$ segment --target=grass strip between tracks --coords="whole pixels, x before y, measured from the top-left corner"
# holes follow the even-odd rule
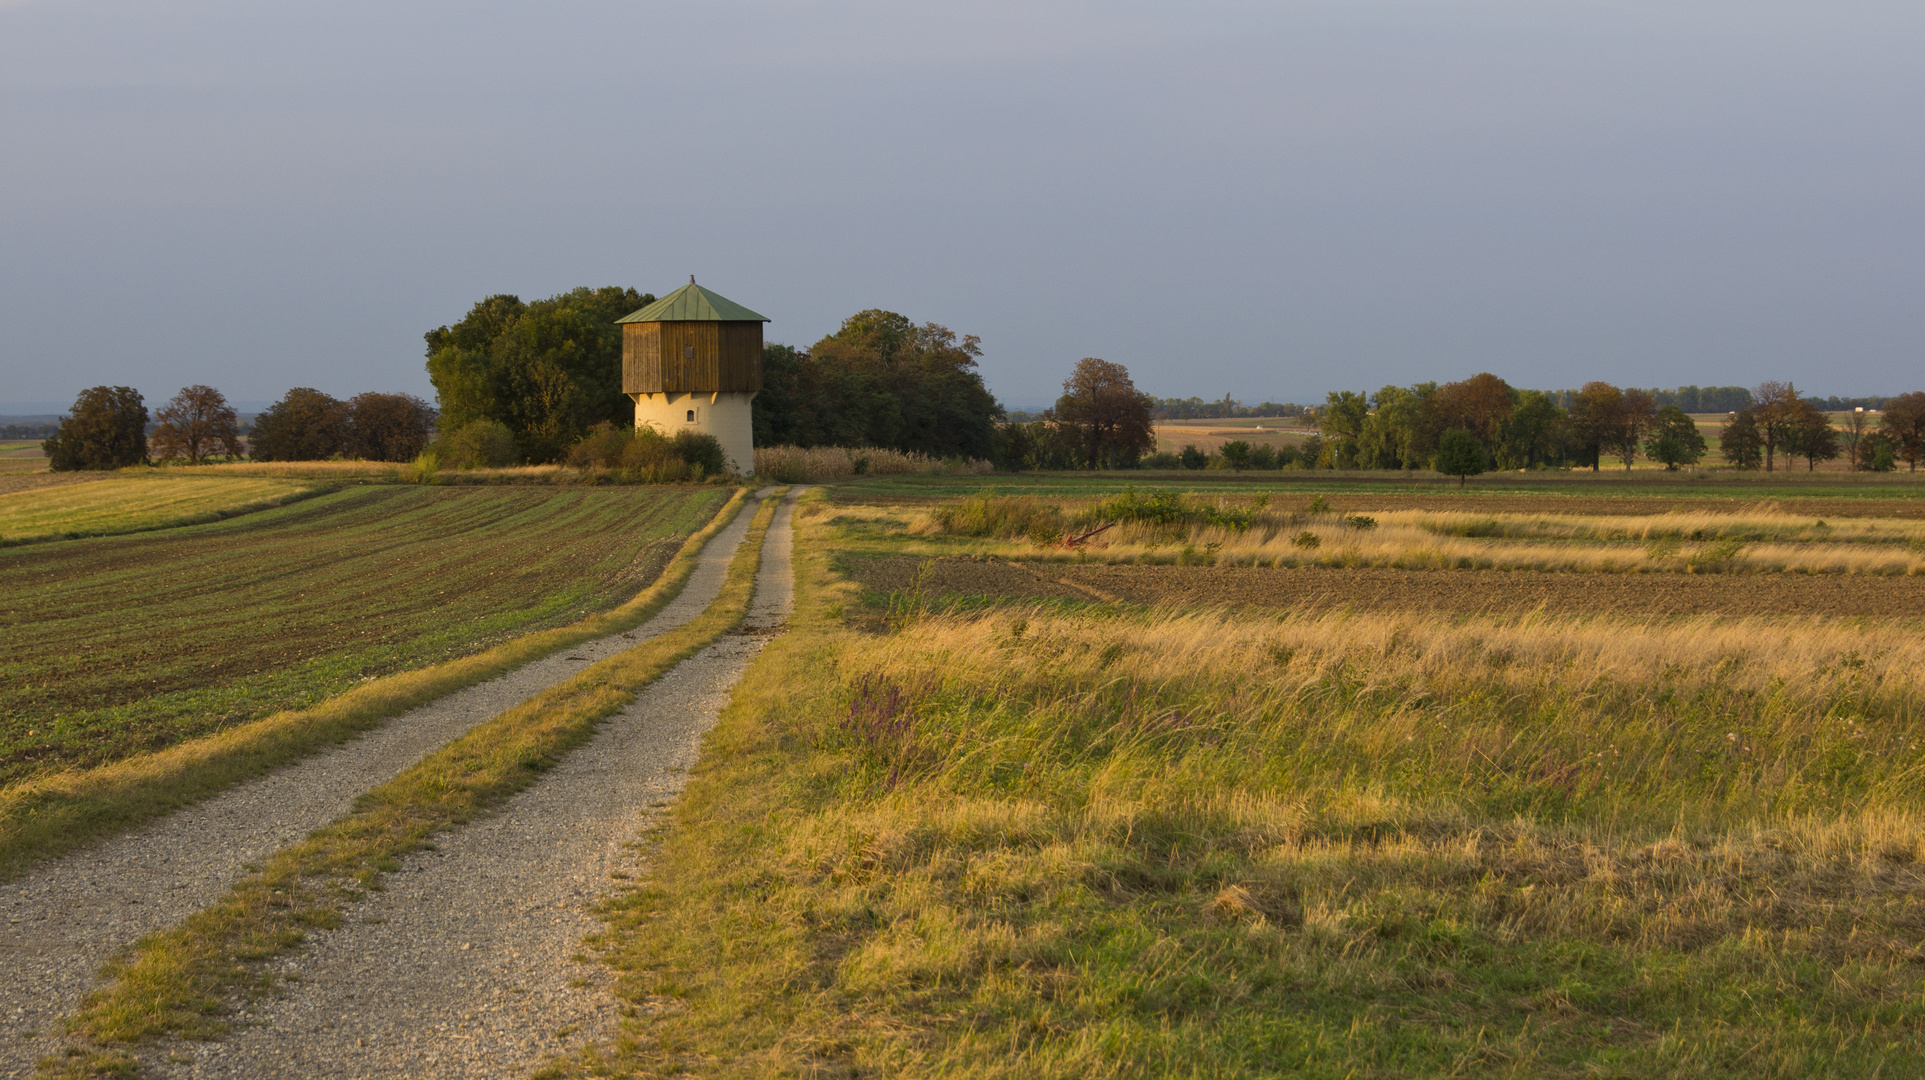
[[[308,929],[336,926],[343,908],[376,888],[397,857],[419,848],[435,834],[463,824],[536,781],[569,751],[592,738],[598,723],[632,702],[639,691],[740,623],[751,602],[763,540],[780,499],[765,500],[732,564],[720,594],[703,615],[586,669],[428,755],[399,776],[360,797],[356,810],[270,858],[262,869],[238,882],[227,898],[169,930],[151,935],[109,973],[115,980],[68,1020],[76,1041],[63,1058],[43,1061],[43,1074],[57,1076],[132,1075],[138,1066],[121,1045],[168,1034],[207,1039],[223,1033],[222,1013],[231,992],[271,986],[259,962],[298,946]]]
[[[653,584],[623,605],[565,626],[527,634],[477,654],[380,678],[308,708],[285,711],[220,733],[97,768],[49,776],[22,783],[0,793],[0,880],[16,876],[35,863],[74,850],[191,804],[327,746],[334,745],[422,705],[565,648],[643,624],[678,595],[696,567],[702,547],[732,521],[749,496],[742,487],[706,526],[691,536]]]

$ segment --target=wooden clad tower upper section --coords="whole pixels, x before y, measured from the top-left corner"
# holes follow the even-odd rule
[[[687,286],[617,321],[623,325],[623,392],[630,395],[664,393],[756,393],[762,386],[763,316],[697,285],[692,278]]]

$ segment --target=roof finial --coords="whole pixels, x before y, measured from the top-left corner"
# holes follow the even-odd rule
[[[692,273],[690,276],[690,284],[693,285],[695,284],[695,277]]]

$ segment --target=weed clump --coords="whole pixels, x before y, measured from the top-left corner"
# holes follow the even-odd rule
[[[936,522],[943,532],[955,535],[1009,539],[1026,538],[1042,543],[1052,542],[1064,533],[1065,519],[1061,508],[1032,497],[998,496],[991,489],[939,507],[935,513]]]
[[[1144,495],[1131,488],[1103,502],[1096,511],[1096,519],[1103,522],[1132,523],[1185,527],[1209,526],[1226,528],[1238,531],[1249,529],[1255,517],[1250,510],[1223,506],[1212,506],[1191,500],[1180,494],[1160,492]]]

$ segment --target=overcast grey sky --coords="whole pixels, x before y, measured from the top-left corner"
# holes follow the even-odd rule
[[[770,339],[808,345],[858,308],[884,307],[982,336],[990,388],[1011,405],[1049,401],[1079,356],[1121,361],[1151,393],[1315,401],[1327,391],[1492,372],[1523,386],[1743,384],[1784,377],[1815,393],[1864,394],[1925,388],[1925,3],[1905,2],[1374,0],[1293,3],[757,2],[679,4],[161,0],[0,0],[0,402],[69,401],[85,385],[131,383],[154,400],[203,381],[239,400],[272,400],[290,386],[428,393],[420,336],[495,291],[535,298],[583,284],[623,284],[662,294],[689,276],[772,317]]]

